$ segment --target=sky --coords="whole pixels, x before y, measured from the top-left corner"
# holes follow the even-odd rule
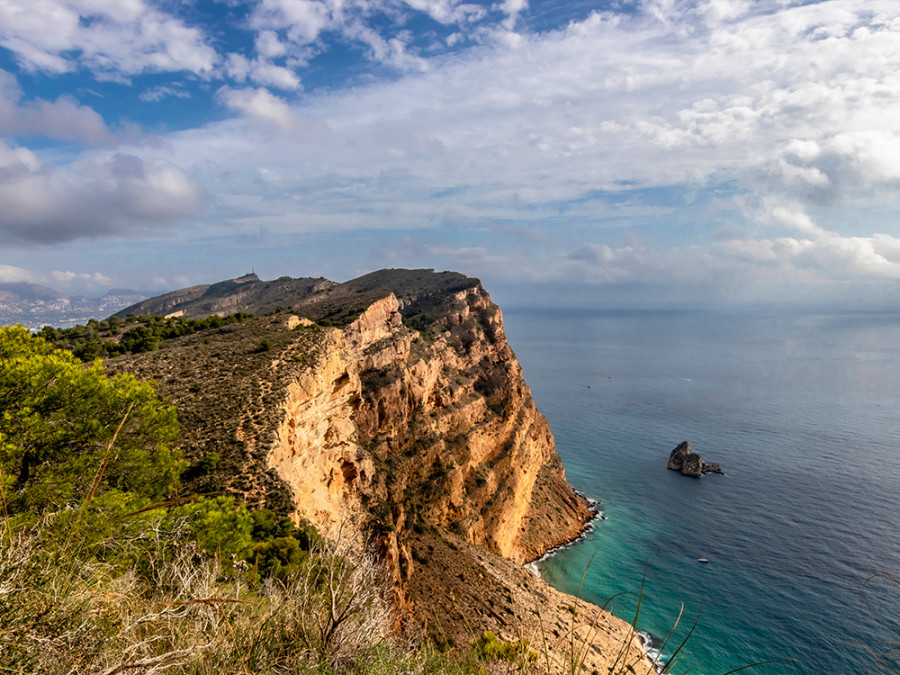
[[[741,306],[895,308],[900,292],[900,2],[889,0],[0,0],[0,280],[39,283],[70,293],[101,295],[111,287],[160,291],[235,277],[253,270],[263,278],[314,276],[343,281],[385,267],[452,269],[479,278],[500,303],[612,307]]]

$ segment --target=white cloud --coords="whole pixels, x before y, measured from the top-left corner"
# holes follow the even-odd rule
[[[80,293],[101,290],[107,290],[115,283],[112,278],[100,272],[82,272],[55,270],[48,272],[30,270],[15,266],[0,264],[0,283],[29,283],[49,286],[58,291],[71,293],[76,292]]]
[[[269,59],[278,58],[287,55],[287,48],[280,40],[276,32],[269,30],[262,30],[257,34],[255,46],[258,53],[263,57]]]
[[[301,127],[301,121],[299,116],[288,104],[285,100],[272,94],[268,90],[261,88],[256,89],[252,88],[236,89],[225,87],[217,91],[217,98],[227,107],[238,112],[243,116],[265,129],[281,134],[290,134]]]
[[[825,234],[821,227],[815,224],[812,219],[801,206],[796,204],[786,205],[771,204],[769,207],[770,216],[773,221],[809,235],[818,235]]]
[[[842,162],[855,176],[865,186],[882,186],[888,189],[894,189],[900,185],[900,135],[894,129],[873,129],[869,130],[841,133],[834,136],[825,148],[835,153]]]
[[[18,62],[26,69],[62,73],[74,70],[80,66],[88,68],[101,77],[127,77],[138,73],[184,71],[206,76],[211,74],[217,61],[216,52],[208,45],[200,31],[140,0],[0,0],[0,44],[14,53]]]
[[[139,95],[139,99],[146,102],[158,102],[170,97],[179,98],[190,98],[190,93],[186,90],[179,86],[174,86],[160,85],[147,90]]]
[[[804,4],[771,0],[645,1],[636,13],[597,12],[558,31],[513,33],[528,6],[523,0],[496,0],[485,17],[451,0],[260,0],[250,14],[256,54],[230,54],[223,69],[239,84],[219,89],[216,100],[236,117],[164,136],[162,147],[133,149],[150,167],[167,160],[185,168],[217,198],[209,220],[223,236],[263,227],[273,235],[371,228],[489,233],[483,241],[443,243],[436,237],[414,255],[498,266],[509,261],[511,274],[600,283],[636,283],[643,279],[715,286],[717,277],[758,284],[866,278],[895,279],[898,241],[889,234],[900,181],[900,14],[894,0],[827,0]],[[367,58],[402,71],[389,79],[361,79],[354,88],[313,88],[291,100],[264,87],[297,90],[304,65],[334,40],[363,48]],[[476,46],[432,57],[404,22],[416,11],[426,14]],[[538,229],[546,240],[537,253],[515,247],[503,230]],[[869,223],[849,210],[862,200],[881,221]],[[638,233],[644,244],[613,241],[625,227]],[[493,251],[491,236],[510,249]],[[48,58],[69,53],[47,49]]]
[[[9,135],[39,135],[51,138],[79,141],[92,145],[98,145],[112,142],[113,136],[100,115],[90,107],[81,105],[71,97],[61,96],[54,102],[38,99],[23,102],[21,90],[12,74],[0,69],[0,132]]]
[[[424,71],[428,69],[427,61],[423,58],[409,52],[407,46],[409,35],[401,34],[396,37],[384,38],[380,33],[361,23],[353,23],[344,28],[345,34],[352,39],[358,41],[367,47],[367,55],[371,60],[394,67],[400,70],[411,70]]]
[[[813,188],[826,188],[831,185],[831,181],[827,175],[820,170],[814,167],[800,167],[783,160],[778,160],[778,167],[783,179],[791,183],[795,182],[807,185]]]
[[[58,284],[67,287],[77,285],[81,287],[98,288],[108,289],[113,283],[113,279],[99,272],[91,273],[81,273],[69,271],[60,271],[56,270],[49,274],[54,284]]]
[[[0,216],[0,238],[6,241],[54,242],[72,240],[80,237],[123,233],[180,219],[197,213],[205,203],[204,193],[187,174],[173,165],[160,161],[147,162],[133,155],[116,154],[83,161],[65,168],[55,168],[43,165],[30,151],[0,143],[0,201],[4,206]]]
[[[507,18],[504,22],[504,26],[509,30],[513,29],[519,15],[528,8],[528,0],[504,0],[501,6],[500,5],[502,11],[507,14]]]
[[[252,61],[240,54],[230,53],[226,61],[226,70],[228,75],[239,82],[249,79],[257,84],[276,87],[285,90],[298,90],[301,84],[300,79],[293,70],[278,65],[263,57],[259,57]]]
[[[254,27],[261,29],[261,33],[272,34],[279,30],[286,30],[288,40],[301,45],[314,42],[322,31],[341,16],[343,2],[322,2],[315,0],[261,0],[254,10],[252,21]]]
[[[231,193],[272,229],[350,227],[382,222],[386,228],[445,226],[445,213],[465,214],[464,227],[477,227],[478,222],[516,222],[519,225],[577,222],[585,233],[598,222],[657,217],[675,207],[639,206],[643,197],[611,204],[593,193],[626,195],[633,189],[682,185],[694,192],[717,182],[732,185],[731,221],[717,223],[745,233],[758,222],[790,233],[764,238],[752,233],[721,241],[687,243],[673,231],[671,247],[613,246],[609,241],[573,246],[558,253],[556,264],[535,266],[548,278],[570,279],[574,275],[597,283],[625,283],[643,278],[715,284],[729,269],[741,269],[736,277],[762,284],[768,278],[807,283],[817,276],[825,280],[871,275],[873,278],[892,278],[895,259],[886,253],[895,242],[886,235],[843,235],[820,227],[807,212],[814,204],[836,209],[862,189],[891,204],[900,165],[900,26],[872,19],[870,9],[886,11],[893,5],[876,0],[866,10],[842,0],[808,6],[780,7],[775,3],[704,3],[685,22],[682,3],[655,3],[657,19],[596,14],[553,34],[521,35],[513,45],[483,45],[459,57],[431,61],[429,71],[395,81],[311,97],[301,108],[248,89],[228,104],[256,120],[269,119],[276,128],[291,129],[297,116],[328,123],[332,135],[302,138],[302,146],[271,140],[258,148],[276,180],[265,180],[265,203],[238,188]],[[184,140],[192,148],[208,133],[235,133],[213,128]],[[859,34],[858,26],[869,23],[870,34]],[[476,247],[463,247],[474,261]],[[514,191],[520,198],[514,203],[507,198]]]
[[[443,24],[463,24],[481,20],[486,14],[485,9],[475,4],[462,2],[458,0],[402,0],[410,7],[426,14],[436,21]],[[516,2],[516,0],[505,0],[508,2]]]
[[[367,59],[400,70],[421,71],[427,69],[427,60],[410,47],[413,37],[406,27],[408,20],[417,13],[425,14],[438,23],[469,27],[488,17],[488,10],[480,5],[452,0],[261,0],[254,8],[249,24],[257,31],[256,46],[258,57],[267,62],[283,58],[304,66],[315,52],[327,50],[331,40],[343,41],[355,46],[363,45]],[[277,82],[258,79],[257,84],[280,86]],[[511,11],[523,0],[507,0]]]
[[[16,266],[0,264],[0,283],[12,283],[33,282],[33,276],[29,271]]]

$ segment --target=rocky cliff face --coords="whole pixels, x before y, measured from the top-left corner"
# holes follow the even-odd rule
[[[576,535],[591,516],[586,503],[569,488],[546,421],[536,409],[518,363],[503,334],[501,313],[479,284],[445,298],[452,307],[425,335],[404,325],[399,301],[393,293],[371,304],[354,322],[329,335],[316,363],[287,387],[282,419],[268,452],[269,464],[292,490],[296,512],[333,535],[349,516],[361,513],[381,532],[381,545],[391,563],[398,598],[405,602],[407,585],[417,567],[407,540],[412,529],[445,528],[469,542],[521,563]]]
[[[396,275],[369,276],[338,289],[327,288],[284,312],[207,336],[198,335],[182,340],[179,347],[116,361],[113,365],[155,379],[181,411],[186,456],[196,462],[213,452],[223,458],[213,475],[198,477],[194,489],[222,483],[245,500],[289,512],[313,522],[326,536],[347,536],[348,529],[375,541],[385,562],[395,598],[409,627],[431,625],[439,613],[441,635],[469,639],[474,616],[479,630],[492,629],[511,638],[525,625],[522,607],[499,613],[496,605],[522,593],[522,578],[540,581],[503,563],[489,564],[492,554],[520,564],[576,536],[592,515],[586,502],[568,485],[546,421],[535,406],[502,328],[502,314],[478,281],[454,275],[402,271],[402,283],[389,283]],[[309,319],[338,326],[310,326]],[[448,600],[456,605],[457,616],[446,607]],[[264,335],[265,349],[253,348]]]

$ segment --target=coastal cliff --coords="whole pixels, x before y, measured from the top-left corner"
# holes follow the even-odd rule
[[[380,553],[404,630],[465,646],[474,630],[492,630],[510,640],[525,634],[538,641],[547,623],[557,635],[567,635],[576,622],[570,609],[577,601],[546,586],[521,564],[578,535],[592,515],[587,502],[569,487],[546,420],[536,408],[518,362],[503,333],[502,314],[478,280],[451,273],[399,270],[378,272],[345,284],[300,280],[306,290],[287,297],[288,308],[206,335],[187,336],[152,352],[113,359],[111,367],[154,379],[180,412],[185,457],[207,471],[193,470],[187,486],[192,491],[228,490],[246,502],[308,520],[328,537],[351,536],[374,543]],[[627,637],[627,627],[609,615],[595,615],[600,630],[588,662],[600,667]],[[168,311],[189,316],[200,292],[192,291],[181,307],[169,297],[163,301]],[[242,298],[251,297],[264,282],[248,279],[235,286]],[[220,292],[216,297],[231,311],[255,310]],[[291,281],[279,280],[283,292]]]

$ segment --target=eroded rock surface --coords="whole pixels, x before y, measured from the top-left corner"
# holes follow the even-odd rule
[[[722,474],[724,473],[719,464],[706,462],[698,455],[693,452],[689,442],[683,441],[671,451],[668,462],[667,468],[671,470],[675,470],[686,476],[698,478],[707,473],[715,473]]]

